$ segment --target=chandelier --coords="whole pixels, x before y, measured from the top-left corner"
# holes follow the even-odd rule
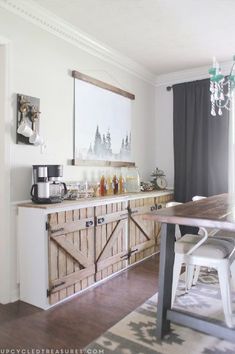
[[[221,117],[223,108],[230,110],[231,106],[231,102],[233,95],[233,91],[235,87],[235,74],[234,70],[235,64],[235,54],[233,57],[233,63],[230,72],[229,76],[224,76],[221,72],[221,68],[219,67],[219,63],[217,62],[215,57],[213,57],[213,67],[209,69],[210,78],[211,108],[211,115],[216,117],[216,110]]]

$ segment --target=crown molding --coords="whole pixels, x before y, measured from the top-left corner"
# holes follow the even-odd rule
[[[32,0],[0,0],[0,7],[22,18],[48,32],[88,53],[117,67],[135,76],[156,87],[160,86],[169,85],[190,81],[209,78],[208,69],[210,65],[201,67],[163,74],[157,75],[154,74],[138,63],[124,55],[83,32],[41,6]],[[221,63],[221,67],[224,73],[228,74],[231,67],[232,61]]]
[[[163,86],[171,85],[179,83],[209,78],[209,75],[208,70],[210,66],[210,64],[207,66],[199,67],[191,69],[174,72],[160,75],[156,76],[155,85],[156,87]],[[228,75],[230,71],[232,65],[232,61],[225,61],[227,62],[220,63],[221,68],[223,73],[226,75]]]
[[[0,7],[13,13],[56,36],[70,43],[92,55],[112,64],[121,69],[155,86],[156,76],[141,65],[117,51],[98,41],[70,24],[46,9],[39,5],[34,0],[0,0]]]

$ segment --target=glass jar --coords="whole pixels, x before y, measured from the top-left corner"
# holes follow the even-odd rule
[[[70,199],[75,200],[79,198],[79,190],[80,186],[78,182],[74,181],[70,182],[69,182],[65,185],[67,185],[67,190],[68,190],[67,194],[66,199]]]
[[[126,190],[128,193],[135,193],[140,192],[140,177],[138,171],[138,169],[134,167],[129,167],[131,168],[127,168],[126,176],[125,180],[125,184]]]

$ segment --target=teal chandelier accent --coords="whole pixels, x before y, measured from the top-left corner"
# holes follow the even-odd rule
[[[225,76],[221,73],[221,69],[218,63],[214,57],[213,59],[213,67],[209,69],[210,79],[211,106],[211,115],[214,116],[218,115],[222,116],[222,109],[230,110],[231,106],[231,102],[233,95],[233,91],[235,87],[235,74],[234,70],[235,64],[235,54],[233,57],[233,63],[230,72],[229,76]]]

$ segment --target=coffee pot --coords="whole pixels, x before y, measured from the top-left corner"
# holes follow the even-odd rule
[[[59,198],[63,199],[64,197],[67,193],[67,187],[65,183],[64,182],[52,181],[49,185],[49,194],[51,198]]]

